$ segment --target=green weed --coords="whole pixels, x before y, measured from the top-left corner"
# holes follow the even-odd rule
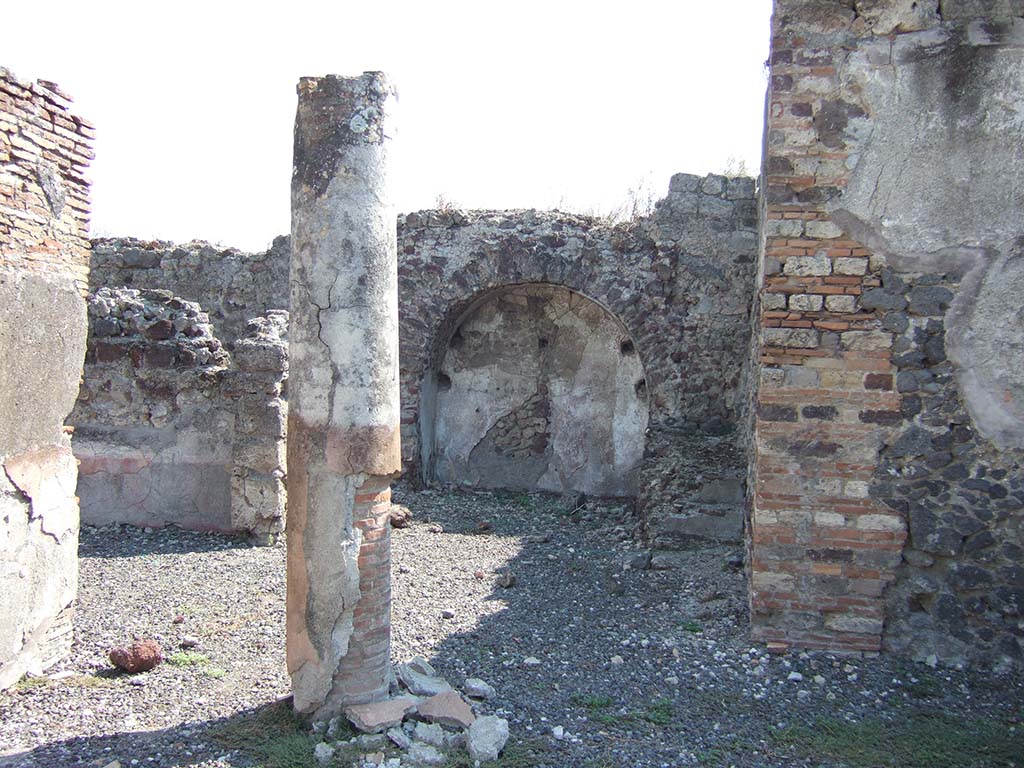
[[[830,718],[820,718],[812,725],[795,725],[772,733],[772,741],[820,761],[824,757],[839,761],[851,768],[995,768],[1019,765],[1024,754],[1024,730],[1019,722],[1012,728],[1005,723],[987,719],[962,719],[933,711],[917,710],[894,721],[873,717],[854,722]]]
[[[191,666],[200,666],[209,663],[209,657],[205,654],[194,651],[180,651],[172,654],[166,659],[169,664],[180,667]]]

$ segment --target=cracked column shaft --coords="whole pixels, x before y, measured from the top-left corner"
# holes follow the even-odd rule
[[[292,188],[292,226],[287,527],[288,562],[287,659],[296,710],[325,720],[349,705],[384,699],[388,692],[390,639],[390,599],[389,480],[400,470],[397,292],[396,217],[390,202],[386,170],[393,91],[381,73],[369,72],[357,77],[304,78],[299,81]]]

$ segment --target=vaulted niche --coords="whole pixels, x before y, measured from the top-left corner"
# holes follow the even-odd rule
[[[648,416],[644,371],[637,349],[622,323],[596,302],[562,287],[545,284],[523,284],[491,291],[470,307],[456,326],[424,392],[433,401],[421,410],[421,434],[427,443],[425,467],[430,480],[474,487],[575,491],[604,496],[635,496]]]

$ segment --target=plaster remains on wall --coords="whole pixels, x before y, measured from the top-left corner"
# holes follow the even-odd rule
[[[593,301],[563,288],[533,284],[503,290],[482,300],[456,329],[440,364],[434,442],[436,478],[443,482],[484,487],[539,489],[560,492],[577,491],[604,496],[635,495],[638,468],[642,458],[648,413],[643,367],[633,343],[623,325]]]

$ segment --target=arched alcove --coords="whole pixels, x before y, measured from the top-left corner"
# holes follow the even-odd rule
[[[527,283],[491,290],[477,299],[452,322],[424,382],[420,429],[425,480],[476,487],[519,488],[613,496],[635,495],[648,418],[647,389],[644,368],[634,342],[623,324],[600,304],[565,287],[542,283]]]

